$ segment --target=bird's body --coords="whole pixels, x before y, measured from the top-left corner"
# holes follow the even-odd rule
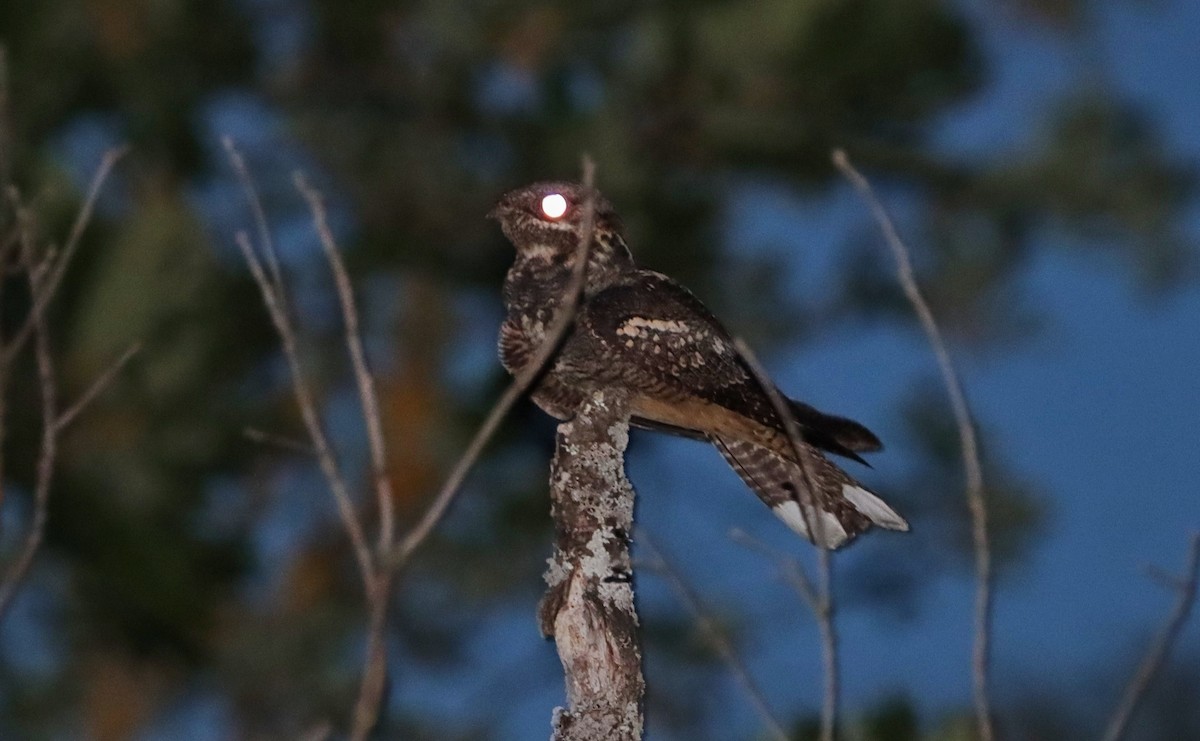
[[[906,531],[907,523],[880,499],[826,458],[822,450],[861,461],[858,453],[880,449],[879,439],[859,423],[822,413],[800,402],[787,402],[801,432],[800,455],[815,490],[811,499],[796,488],[806,486],[797,453],[771,400],[736,349],[728,332],[696,297],[666,275],[637,268],[623,237],[621,224],[607,201],[593,190],[594,217],[588,264],[573,327],[532,393],[534,402],[551,416],[566,420],[597,389],[619,388],[628,392],[633,425],[711,441],[748,486],[789,526],[820,545],[835,549],[872,525]],[[588,191],[572,183],[540,183],[507,193],[492,212],[517,250],[516,258],[505,279],[503,297],[507,315],[500,331],[499,353],[508,372],[519,373],[535,355],[571,286],[572,269],[581,234]]]

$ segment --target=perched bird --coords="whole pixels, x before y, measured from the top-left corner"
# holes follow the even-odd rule
[[[553,417],[566,420],[595,390],[617,388],[629,392],[633,425],[712,442],[743,481],[791,528],[823,548],[837,548],[873,525],[894,530],[908,530],[907,522],[871,491],[824,456],[827,452],[865,463],[858,454],[881,449],[880,440],[865,427],[852,420],[823,413],[800,401],[786,401],[801,433],[800,455],[816,490],[808,497],[795,449],[775,408],[722,325],[692,293],[664,274],[638,268],[626,244],[623,227],[610,203],[596,191],[569,182],[542,182],[507,192],[491,212],[517,253],[503,285],[503,300],[507,313],[499,334],[499,357],[509,373],[518,374],[535,355],[571,285],[572,270],[585,225],[586,200],[593,199],[592,240],[575,323],[533,391],[533,402]]]

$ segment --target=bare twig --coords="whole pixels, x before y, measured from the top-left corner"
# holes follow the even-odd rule
[[[820,630],[825,681],[820,724],[820,741],[835,741],[840,689],[836,626],[834,618],[835,606],[832,588],[832,561],[829,549],[817,546],[818,589],[810,602]],[[776,414],[783,422],[803,481],[793,481],[793,486],[804,493],[800,508],[809,532],[813,534],[815,543],[823,543],[823,518],[817,515],[816,484],[806,463],[806,454],[798,424],[783,398],[748,345],[738,337],[734,342],[735,347],[770,400]]]
[[[0,193],[10,184],[13,153],[12,149],[13,137],[12,131],[13,127],[10,111],[10,91],[8,53],[5,45],[0,44]],[[8,224],[7,219],[7,213],[0,209],[0,239],[7,239]],[[0,244],[0,256],[5,250],[4,245]]]
[[[49,497],[58,445],[57,385],[45,312],[32,317],[34,349],[41,402],[42,433],[33,494],[33,510],[31,522],[18,555],[9,569],[0,588],[0,620],[2,620],[26,576],[43,539],[48,513]],[[23,229],[22,263],[27,273],[30,290],[35,302],[47,286],[44,279],[44,273],[35,262],[31,232]]]
[[[1164,662],[1190,615],[1195,603],[1200,572],[1200,532],[1194,532],[1191,539],[1188,562],[1183,576],[1171,578],[1167,585],[1177,593],[1176,603],[1166,622],[1147,651],[1134,675],[1128,684],[1103,736],[1104,741],[1118,741],[1124,737],[1130,720]]]
[[[231,164],[243,189],[245,196],[250,207],[258,236],[259,242],[262,246],[272,285],[281,303],[286,305],[287,299],[286,290],[278,257],[269,225],[258,188],[242,154],[231,137],[225,136],[222,141]]]
[[[248,427],[242,430],[245,437],[255,443],[273,446],[278,448],[307,456],[317,456],[312,444],[252,427]]]
[[[791,556],[771,547],[765,543],[738,528],[734,528],[730,533],[730,537],[734,542],[759,552],[772,559],[776,564],[785,578],[797,593],[815,613],[819,610],[819,595],[816,587],[801,564]]]
[[[434,501],[417,524],[399,544],[392,564],[401,567],[438,524],[458,492],[467,475],[513,406],[530,388],[557,352],[573,323],[584,286],[595,221],[594,194],[585,199],[582,220],[582,235],[574,256],[573,272],[562,303],[548,327],[544,340],[529,362],[495,403],[463,454],[457,462]],[[583,183],[590,195],[594,192],[595,168],[591,159],[585,155],[583,159]]]
[[[368,442],[380,520],[380,534],[377,546],[380,558],[384,560],[391,551],[394,538],[394,499],[391,480],[387,472],[386,450],[375,382],[367,364],[360,333],[359,318],[349,277],[327,219],[327,214],[321,194],[310,185],[300,172],[294,174],[295,186],[308,203],[326,257],[333,275],[345,326],[344,331],[349,355],[352,362],[363,417],[368,435]]]
[[[870,208],[895,258],[898,279],[919,320],[936,357],[957,425],[966,479],[966,494],[971,514],[976,576],[975,609],[975,631],[972,664],[976,721],[981,741],[992,741],[994,734],[989,687],[990,665],[991,587],[991,555],[988,526],[988,516],[983,477],[974,422],[959,378],[940,330],[917,284],[909,252],[889,215],[866,178],[853,165],[841,149],[833,151],[832,162],[857,189]]]
[[[331,724],[325,721],[318,723],[305,732],[299,737],[300,741],[326,741],[333,735],[333,729]]]
[[[127,153],[129,147],[119,147],[106,151],[93,178],[84,202],[77,215],[65,245],[54,260],[47,265],[48,275],[39,282],[39,289],[26,320],[0,352],[0,364],[8,365],[19,354],[25,343],[35,330],[34,324],[40,318],[55,296],[63,278],[78,248],[83,234],[91,220],[95,206],[104,185],[114,167]]]
[[[6,217],[1,223],[7,231],[0,235],[0,309],[0,320],[4,319],[3,312],[5,304],[3,292],[7,282],[6,277],[12,255],[27,242],[32,240],[32,216],[23,208],[19,189],[8,183],[6,178],[0,182],[4,189],[5,205],[11,205],[12,227],[6,223],[11,210],[0,204],[0,217]],[[8,392],[14,356],[3,351],[3,337],[0,335],[0,507],[4,501],[7,487],[3,486],[6,460],[2,453],[8,432]],[[0,110],[0,126],[8,126],[7,110]],[[7,69],[0,69],[0,85],[7,86]],[[6,63],[3,57],[4,47],[0,45],[0,63]],[[0,145],[7,144],[0,140]]]
[[[746,693],[770,736],[778,741],[788,741],[789,736],[772,712],[761,690],[750,674],[746,666],[723,631],[719,628],[696,594],[668,561],[644,530],[638,529],[636,538],[648,552],[651,559],[649,566],[664,578],[696,622],[708,643],[717,653]]]
[[[393,488],[387,473],[386,452],[374,379],[367,365],[351,283],[329,224],[322,196],[297,172],[294,184],[309,206],[320,241],[336,285],[347,343],[367,433],[376,498],[380,517],[379,537],[373,557],[359,514],[355,511],[348,487],[317,414],[314,396],[299,364],[296,331],[287,309],[284,281],[257,188],[241,154],[228,137],[224,145],[251,204],[259,236],[261,258],[245,232],[236,234],[236,241],[255,280],[276,330],[292,377],[292,387],[318,463],[333,494],[354,551],[365,588],[369,612],[367,659],[352,722],[351,739],[366,739],[377,721],[387,673],[385,624],[395,570],[406,562],[442,518],[473,464],[517,399],[527,390],[556,351],[572,322],[583,287],[594,224],[594,198],[589,198],[584,207],[583,230],[569,291],[534,360],[499,400],[424,516],[400,543],[395,545]],[[246,431],[251,438],[280,445],[278,437],[257,431]],[[593,166],[585,158],[584,179],[589,186],[594,182]],[[292,441],[284,441],[286,447],[305,447]]]
[[[387,644],[385,630],[392,589],[394,583],[393,572],[388,570],[386,563],[381,562],[375,579],[368,597],[369,608],[365,667],[354,708],[350,738],[354,741],[365,741],[378,722],[387,676]]]
[[[248,235],[240,231],[234,238],[253,276],[280,340],[281,347],[291,375],[293,393],[307,432],[313,443],[319,467],[334,498],[339,514],[352,546],[366,593],[371,594],[374,581],[374,564],[359,515],[355,509],[348,486],[337,462],[332,448],[321,424],[314,395],[300,365],[297,336],[286,307],[282,303],[251,244]]]
[[[252,274],[277,333],[291,376],[293,393],[320,469],[330,490],[353,549],[363,585],[368,611],[368,641],[365,666],[353,715],[350,738],[359,741],[366,739],[378,720],[386,676],[386,642],[384,631],[392,581],[384,558],[391,548],[392,518],[391,486],[382,459],[383,442],[373,379],[366,365],[358,329],[358,316],[349,280],[327,222],[320,196],[298,176],[296,184],[312,210],[315,226],[335,278],[348,344],[369,436],[381,519],[377,558],[372,554],[362,520],[350,494],[350,488],[336,458],[335,452],[320,422],[315,396],[300,365],[297,333],[288,311],[283,275],[255,182],[234,142],[226,136],[224,144],[250,202],[258,230],[262,259],[246,233],[240,232],[234,238]]]
[[[825,594],[818,585],[814,584],[801,563],[791,555],[772,548],[761,541],[738,529],[734,529],[730,534],[734,541],[763,553],[774,561],[784,579],[810,608],[816,617],[821,641],[826,682],[821,731],[822,738],[832,738],[835,727],[825,721],[826,716],[836,720],[839,674],[837,659],[838,640],[832,609],[824,606]]]
[[[349,276],[329,223],[322,195],[307,182],[302,173],[296,172],[293,177],[295,186],[307,203],[326,258],[333,276],[339,301],[348,353],[350,357],[367,435],[375,496],[380,519],[378,539],[376,543],[377,567],[374,582],[369,588],[369,610],[366,670],[363,675],[353,717],[352,740],[365,739],[377,723],[387,674],[387,641],[384,633],[393,575],[387,561],[393,548],[395,527],[393,486],[388,471],[380,410],[374,378],[367,363],[361,337],[359,317]]]
[[[1143,569],[1148,579],[1157,583],[1166,589],[1174,591],[1181,591],[1189,588],[1188,583],[1186,579],[1171,574],[1164,569],[1154,564],[1146,564]]]
[[[14,216],[13,234],[4,236],[4,244],[0,251],[0,269],[6,269],[13,250],[17,256],[15,269],[24,275],[29,285],[30,307],[16,332],[6,341],[0,340],[0,445],[4,437],[10,375],[15,360],[31,337],[41,402],[42,434],[33,488],[31,521],[21,545],[0,586],[0,621],[4,617],[29,571],[43,540],[48,516],[48,504],[61,435],[78,416],[112,381],[136,351],[137,346],[125,353],[93,382],[80,398],[62,413],[58,411],[58,390],[47,318],[47,312],[91,219],[101,189],[116,162],[124,155],[124,149],[115,149],[106,153],[97,171],[62,251],[58,252],[51,248],[39,255],[32,212],[22,206],[16,187],[5,188]],[[0,472],[0,501],[3,496],[2,476]],[[0,453],[0,470],[4,464]]]
[[[124,368],[141,350],[141,342],[133,344],[104,371],[100,374],[74,403],[61,413],[55,423],[58,430],[62,431],[69,427],[88,406],[114,381],[116,377]]]

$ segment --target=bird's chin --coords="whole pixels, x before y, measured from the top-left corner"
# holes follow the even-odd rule
[[[508,240],[511,243],[515,246],[520,243],[516,227],[511,219],[498,217],[497,219],[504,235]]]

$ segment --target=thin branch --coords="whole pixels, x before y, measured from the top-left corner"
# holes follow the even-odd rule
[[[869,182],[852,164],[844,151],[839,149],[833,152],[832,159],[834,164],[856,188],[871,210],[895,258],[898,279],[921,324],[928,341],[934,351],[949,398],[960,438],[963,463],[966,477],[966,494],[971,515],[977,585],[975,595],[975,639],[972,663],[975,715],[981,741],[992,741],[994,734],[989,687],[990,667],[991,595],[992,566],[984,485],[975,426],[961,383],[940,330],[917,284],[909,252],[888,213],[878,198]]]
[[[258,189],[243,156],[231,136],[224,136],[222,141],[231,164],[243,189],[247,201],[250,206],[259,241],[262,246],[273,287],[281,303],[287,304],[286,288],[270,228]]]
[[[10,86],[9,82],[10,68],[7,49],[6,45],[0,44],[0,190],[9,184],[11,175],[13,152],[13,138],[12,131],[13,127],[10,108]],[[8,226],[2,212],[0,212],[0,231],[5,231]],[[1,254],[4,248],[0,248]]]
[[[142,344],[138,342],[133,344],[93,381],[86,391],[70,406],[60,414],[55,424],[60,433],[69,427],[78,417],[103,391],[107,389],[124,368],[142,349]]]
[[[300,741],[326,741],[333,735],[333,729],[330,723],[325,720],[315,725],[305,732],[299,737]]]
[[[351,741],[366,741],[378,722],[387,676],[387,648],[385,632],[388,608],[394,581],[386,563],[381,562],[377,576],[368,598],[369,610],[367,632],[366,663],[354,709],[350,737]]]
[[[1188,588],[1188,584],[1187,580],[1171,574],[1164,569],[1154,564],[1145,564],[1144,569],[1147,578],[1157,583],[1166,589],[1173,591],[1180,591]]]
[[[17,554],[0,585],[0,621],[6,614],[31,567],[44,538],[50,493],[61,434],[110,383],[134,353],[128,352],[91,384],[80,399],[60,414],[55,368],[47,319],[47,310],[58,289],[91,219],[102,187],[113,167],[125,153],[125,149],[114,149],[105,154],[61,252],[50,249],[38,255],[33,214],[23,207],[16,187],[5,188],[16,218],[11,239],[6,238],[0,252],[0,269],[7,270],[8,261],[14,250],[17,257],[16,271],[24,274],[28,282],[31,307],[11,340],[0,345],[0,444],[4,439],[8,384],[13,363],[28,340],[32,337],[38,386],[41,399],[42,432],[33,492],[31,522]],[[3,496],[2,475],[0,475],[0,501]]]
[[[820,630],[825,681],[820,723],[820,741],[835,741],[840,689],[836,626],[834,621],[835,605],[832,588],[832,563],[829,549],[817,546],[818,588],[811,603]],[[801,474],[802,481],[792,481],[796,490],[802,490],[807,501],[801,503],[800,509],[809,532],[813,534],[815,543],[823,543],[823,518],[817,516],[816,483],[806,463],[806,454],[800,431],[794,416],[776,387],[751,349],[739,338],[735,338],[734,345],[754,376],[756,381],[768,396],[776,414],[783,422]]]
[[[312,445],[292,438],[251,427],[246,427],[243,431],[243,435],[249,440],[258,444],[274,446],[281,449],[311,457],[316,457],[316,451]]]
[[[771,737],[779,741],[788,741],[789,736],[772,712],[761,690],[757,685],[727,636],[717,625],[696,594],[682,578],[679,573],[666,559],[644,530],[639,529],[636,537],[643,547],[647,549],[652,560],[649,566],[663,577],[696,622],[708,643],[716,651],[747,695]]]
[[[250,200],[260,235],[260,246],[270,271],[268,275],[247,234],[239,231],[235,240],[259,289],[265,306],[279,337],[292,380],[293,392],[307,432],[312,442],[319,466],[334,497],[339,514],[352,546],[366,595],[372,594],[375,577],[375,566],[360,517],[355,508],[347,484],[319,418],[314,395],[299,361],[298,340],[287,307],[283,281],[278,258],[255,183],[231,137],[225,137],[224,142],[232,164]]]
[[[41,400],[42,434],[33,495],[33,512],[30,525],[18,555],[0,586],[0,620],[1,622],[29,571],[43,539],[48,513],[49,497],[58,445],[57,386],[45,312],[35,316],[32,321],[35,359]],[[21,256],[28,276],[31,294],[36,300],[48,286],[34,263],[32,236],[27,232]]]
[[[310,185],[300,172],[294,174],[294,185],[307,202],[312,213],[315,227],[334,278],[345,328],[345,337],[354,372],[362,413],[367,430],[370,455],[380,519],[380,534],[377,549],[382,560],[391,552],[394,539],[394,500],[392,483],[387,471],[386,449],[374,377],[368,367],[361,338],[359,318],[348,273],[328,223],[327,213],[321,194]]]
[[[3,291],[6,286],[10,260],[13,254],[20,250],[23,240],[31,240],[32,216],[23,208],[20,192],[15,186],[8,184],[5,176],[3,197],[11,207],[13,224],[6,234],[0,236],[0,311],[0,320],[3,320],[4,298]],[[0,332],[0,508],[4,502],[7,489],[4,485],[6,461],[3,452],[8,432],[8,393],[14,356],[3,351],[3,338]],[[7,69],[0,69],[0,85],[7,85]],[[6,111],[0,111],[0,126],[7,126]],[[0,64],[4,63],[4,47],[0,45]],[[0,208],[0,214],[7,215],[9,210]]]
[[[489,412],[483,423],[454,467],[434,501],[418,523],[400,543],[392,562],[395,567],[400,567],[424,541],[440,521],[460,489],[466,477],[510,410],[540,376],[558,350],[573,322],[584,287],[595,221],[594,182],[594,163],[585,155],[583,159],[583,183],[589,196],[585,199],[582,220],[582,235],[574,256],[573,272],[562,303],[549,326],[544,340],[528,364],[514,379]]]
[[[813,582],[800,562],[789,554],[778,551],[737,528],[729,533],[734,541],[763,553],[774,561],[784,579],[810,608],[816,617],[822,646],[826,680],[825,704],[823,710],[821,735],[825,738],[835,730],[832,725],[826,725],[824,712],[829,714],[836,721],[839,674],[838,676],[837,652],[838,639],[833,618],[832,607],[826,608],[822,591]],[[831,671],[833,679],[829,679]],[[827,613],[827,618],[821,618]]]
[[[1200,532],[1194,532],[1191,539],[1188,561],[1183,577],[1171,578],[1171,587],[1177,594],[1176,603],[1166,622],[1147,651],[1136,672],[1125,689],[1123,696],[1108,725],[1104,735],[1104,741],[1118,741],[1124,737],[1133,714],[1144,697],[1150,685],[1160,670],[1190,615],[1195,603],[1200,572]]]
[[[295,187],[308,204],[326,258],[333,276],[339,301],[348,353],[351,360],[363,418],[366,428],[375,494],[380,522],[376,550],[380,567],[370,590],[366,665],[354,711],[351,740],[366,739],[378,721],[387,672],[386,618],[392,585],[392,573],[386,561],[394,545],[395,522],[393,486],[387,469],[386,448],[375,381],[367,363],[361,338],[360,321],[348,272],[328,223],[327,211],[321,194],[307,182],[302,173],[296,172],[293,177]]]
[[[333,495],[344,526],[351,541],[363,583],[368,610],[366,664],[355,705],[350,736],[354,741],[366,740],[378,721],[387,671],[385,626],[393,579],[386,560],[392,549],[394,528],[392,485],[386,471],[385,447],[374,380],[368,368],[360,336],[359,319],[350,280],[332,234],[320,195],[297,173],[294,180],[298,190],[307,202],[337,289],[348,350],[350,354],[368,436],[380,522],[377,557],[372,555],[363,524],[330,442],[321,425],[314,395],[299,362],[297,334],[287,309],[284,278],[255,181],[233,141],[228,137],[223,140],[232,164],[248,197],[258,229],[262,260],[255,251],[247,234],[239,232],[235,239],[254,278],[279,338],[292,378],[292,389],[320,468]],[[247,432],[261,441],[278,442],[278,438],[254,431]],[[288,440],[288,448],[299,445]]]
[[[398,546],[394,546],[394,501],[386,467],[385,448],[375,384],[366,362],[351,283],[328,223],[327,213],[319,193],[297,173],[294,184],[308,204],[336,284],[346,336],[367,431],[381,523],[378,546],[379,562],[372,557],[360,519],[355,511],[347,487],[317,415],[314,398],[298,362],[296,333],[287,312],[282,275],[253,178],[232,141],[227,138],[224,143],[253,208],[264,256],[261,260],[246,233],[238,233],[235,239],[258,286],[269,315],[277,331],[292,377],[292,386],[320,466],[336,502],[359,563],[369,606],[367,661],[353,717],[351,739],[366,739],[377,721],[386,677],[386,643],[383,635],[394,572],[428,536],[445,513],[469,471],[513,404],[531,386],[560,345],[573,320],[583,288],[594,225],[595,198],[590,196],[584,204],[583,231],[570,284],[563,302],[535,358],[497,403],[424,516]],[[584,182],[590,187],[595,177],[590,160],[584,159]],[[272,440],[262,433],[251,433],[262,441]]]
[[[86,198],[77,215],[65,245],[49,269],[48,277],[39,281],[39,291],[33,298],[33,304],[28,317],[0,353],[0,364],[8,365],[21,350],[28,339],[35,330],[34,326],[55,296],[63,278],[77,250],[84,232],[91,219],[101,191],[113,168],[128,153],[128,147],[119,147],[106,151],[91,183]]]
[[[363,527],[350,495],[348,487],[320,421],[314,395],[300,365],[296,333],[286,309],[282,303],[251,244],[247,233],[239,232],[234,238],[260,291],[264,304],[280,339],[280,343],[292,378],[292,390],[307,432],[313,444],[319,466],[334,497],[339,514],[352,546],[366,593],[371,595],[375,578],[374,565]],[[265,243],[263,249],[270,249]]]
[[[777,566],[785,578],[797,593],[809,606],[816,613],[820,608],[819,595],[816,587],[801,564],[788,554],[782,552],[769,546],[765,543],[738,528],[734,528],[730,533],[730,538],[736,543],[757,551],[770,558]]]

